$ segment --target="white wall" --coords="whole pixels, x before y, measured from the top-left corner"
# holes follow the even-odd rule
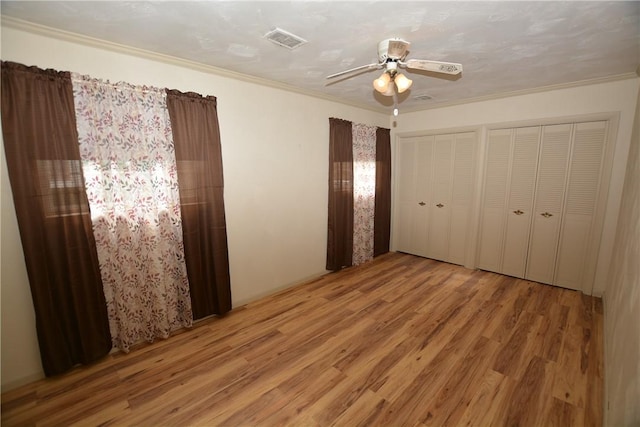
[[[0,151],[1,171],[0,181],[1,193],[0,229],[1,249],[0,267],[1,313],[1,342],[2,384],[20,379],[25,381],[38,379],[42,376],[42,372],[37,339],[35,331],[35,318],[23,254],[13,202],[11,189],[9,185],[4,146]],[[0,141],[2,136],[0,131]]]
[[[605,410],[605,425],[610,427],[640,425],[640,246],[640,92],[639,92],[633,133],[622,198],[622,202],[608,283],[604,294],[605,324],[605,392],[606,399]]]
[[[389,116],[295,93],[130,55],[46,37],[4,26],[2,30],[2,59],[40,67],[79,72],[99,78],[196,92],[217,97],[223,157],[232,296],[236,306],[325,272],[326,249],[329,116],[382,127],[389,127]],[[29,289],[8,181],[3,170],[2,181],[2,283],[2,389],[6,390],[25,381],[42,376]]]
[[[605,289],[614,241],[636,104],[640,78],[632,78],[618,81],[529,94],[410,113],[402,113],[393,120],[392,136],[411,132],[468,128],[478,128],[483,145],[487,126],[509,123],[519,123],[609,113],[619,113],[619,119],[613,165],[600,248],[593,290],[594,295],[601,296]],[[482,156],[483,150],[479,149],[479,165],[483,161]],[[479,202],[476,198],[475,208],[477,212]],[[481,183],[478,179],[478,190]]]

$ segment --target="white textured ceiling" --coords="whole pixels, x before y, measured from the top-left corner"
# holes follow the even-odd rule
[[[368,72],[328,84],[324,76],[357,66],[377,62],[377,43],[384,38],[400,37],[412,43],[409,58],[463,63],[464,71],[457,80],[419,71],[405,73],[414,81],[412,88],[401,96],[401,109],[419,109],[450,102],[634,72],[640,62],[640,2],[558,1],[529,2],[517,1],[490,2],[426,1],[408,2],[322,1],[201,1],[160,2],[122,1],[21,2],[1,1],[1,11],[4,15],[63,30],[193,61],[289,85],[378,109],[390,106],[390,98],[377,95],[370,83],[381,71]],[[277,26],[309,41],[293,51],[267,41],[263,36]],[[413,98],[426,94],[433,98],[426,101]]]

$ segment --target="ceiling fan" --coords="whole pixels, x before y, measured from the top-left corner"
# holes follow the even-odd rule
[[[328,76],[325,78],[330,79],[363,70],[384,69],[383,75],[373,81],[374,89],[384,95],[396,97],[396,93],[402,93],[408,89],[412,84],[411,80],[401,73],[399,73],[399,68],[404,68],[420,70],[456,75],[462,72],[462,65],[458,63],[442,62],[429,60],[413,59],[405,60],[409,52],[410,43],[404,40],[397,38],[392,39],[385,39],[378,44],[378,58],[379,62],[361,66],[346,70]],[[397,106],[394,109],[394,115],[397,115]]]

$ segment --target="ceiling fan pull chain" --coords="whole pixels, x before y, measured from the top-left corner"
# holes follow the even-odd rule
[[[394,88],[393,93],[394,107],[393,111],[393,115],[397,117],[399,113],[398,106],[397,93],[395,89]],[[394,85],[395,87],[395,82]]]

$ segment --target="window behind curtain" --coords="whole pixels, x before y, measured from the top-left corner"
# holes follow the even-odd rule
[[[351,122],[330,117],[329,166],[328,222],[327,257],[326,269],[334,271],[352,265],[353,253],[353,161],[352,138],[352,126]]]
[[[38,190],[42,198],[45,216],[48,218],[59,216],[85,214],[89,213],[89,208],[85,201],[84,194],[85,190],[83,181],[82,164],[80,160],[36,160],[36,168],[38,179]]]
[[[68,370],[78,363],[86,364],[98,359],[110,352],[111,344],[106,307],[82,174],[74,110],[72,87],[69,73],[44,70],[9,62],[2,62],[2,121],[4,145],[16,212],[35,312],[37,333],[44,372],[48,377]]]
[[[211,96],[206,97],[193,93],[183,93],[176,90],[167,90],[167,104],[171,120],[175,148],[180,196],[184,250],[190,288],[192,307],[194,320],[217,314],[223,314],[231,310],[231,295],[226,224],[224,202],[224,190],[221,147],[218,124],[216,98]]]
[[[74,104],[79,140],[79,148],[91,214],[113,345],[125,352],[142,339],[151,342],[159,337],[166,338],[174,330],[193,325],[186,265],[184,259],[176,162],[165,89],[129,84],[125,82],[114,83],[72,73]]]
[[[391,198],[391,163],[390,130],[361,125],[355,125],[345,120],[330,118],[328,220],[327,257],[326,269],[334,271],[365,261],[389,251]],[[354,162],[364,161],[368,164],[355,165],[361,170],[364,165],[367,173],[358,175],[359,182],[354,184]],[[375,174],[368,172],[375,159]],[[375,198],[373,210],[369,198]],[[359,192],[354,191],[355,185],[359,185]],[[374,160],[371,151],[376,150]],[[369,180],[373,182],[362,182],[362,179]],[[355,197],[359,198],[356,206]],[[375,135],[370,134],[373,128]],[[354,206],[358,212],[354,214]]]
[[[391,158],[390,135],[390,129],[378,128],[376,132],[376,182],[374,240],[374,257],[384,253],[389,252],[390,238],[391,190]]]

